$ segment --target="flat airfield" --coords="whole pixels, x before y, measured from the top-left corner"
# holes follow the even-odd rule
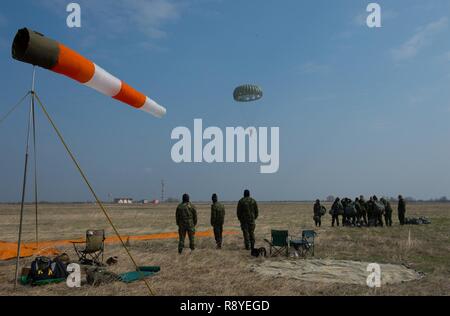
[[[257,247],[268,247],[263,238],[270,238],[270,229],[288,229],[291,236],[298,236],[303,229],[315,229],[318,234],[316,241],[315,259],[348,260],[403,265],[425,274],[421,280],[388,285],[375,289],[362,285],[308,281],[261,275],[254,272],[250,266],[269,260],[305,260],[294,258],[254,258],[245,250],[239,224],[236,217],[236,203],[225,204],[226,214],[224,230],[238,233],[224,236],[223,250],[216,250],[213,236],[196,238],[196,249],[192,254],[187,247],[182,256],[177,253],[177,238],[129,242],[129,248],[139,265],[157,265],[161,267],[161,272],[147,279],[153,291],[158,295],[222,295],[226,296],[287,295],[450,295],[450,203],[410,203],[407,207],[407,217],[425,216],[431,220],[431,225],[399,225],[395,209],[393,215],[394,225],[390,227],[365,228],[331,227],[331,215],[322,217],[322,228],[315,228],[312,217],[312,203],[293,202],[289,203],[259,203],[260,214],[256,228]],[[94,204],[39,204],[39,240],[83,239],[86,229],[105,229],[107,236],[114,236],[113,232],[101,210]],[[175,204],[149,205],[106,205],[109,212],[121,235],[143,235],[177,231],[175,220]],[[13,292],[15,260],[0,261],[0,295],[90,295],[148,295],[148,291],[143,281],[128,284],[117,282],[94,287],[86,284],[84,272],[82,288],[68,288],[65,283],[40,287],[20,286]],[[0,208],[0,241],[17,242],[20,205],[2,204]],[[116,273],[133,271],[133,265],[120,244],[106,244],[104,257],[118,256],[120,262],[108,269]],[[33,242],[35,237],[34,205],[26,205],[23,232],[23,242]],[[198,222],[197,231],[210,231],[210,204],[196,204],[198,211]],[[77,259],[72,246],[58,248],[69,255],[72,260]],[[32,258],[22,258],[21,267],[30,265]]]

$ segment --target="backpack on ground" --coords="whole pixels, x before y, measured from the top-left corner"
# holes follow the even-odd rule
[[[31,264],[31,268],[29,272],[28,278],[31,282],[31,284],[35,283],[35,282],[49,279],[53,278],[53,272],[51,268],[51,265],[52,261],[50,258],[46,257],[37,257]]]
[[[54,259],[51,264],[51,269],[53,273],[53,278],[57,278],[58,279],[62,278],[66,278],[70,275],[69,274],[67,271],[67,265],[58,257]]]
[[[64,279],[69,275],[66,264],[62,262],[58,257],[53,260],[48,257],[37,257],[31,264],[31,268],[28,275],[28,281],[33,285],[34,285],[41,281],[53,279]]]

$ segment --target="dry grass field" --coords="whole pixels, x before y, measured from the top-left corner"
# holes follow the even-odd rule
[[[409,204],[407,216],[426,216],[432,221],[432,225],[410,226],[399,226],[395,215],[394,226],[389,228],[366,228],[330,227],[331,219],[328,214],[323,218],[322,227],[317,229],[316,258],[402,264],[426,274],[421,280],[392,285],[387,285],[375,290],[368,287],[349,284],[307,282],[291,279],[261,276],[251,271],[250,266],[263,260],[281,260],[281,258],[253,258],[244,248],[241,234],[225,236],[223,250],[216,250],[213,238],[206,237],[197,239],[197,248],[195,252],[186,251],[180,256],[177,252],[177,240],[173,239],[130,242],[130,250],[140,265],[161,265],[161,272],[147,280],[157,295],[359,295],[450,295],[450,204]],[[109,236],[112,232],[99,208],[94,204],[40,205],[40,240],[57,240],[83,237],[86,229],[104,228]],[[148,295],[147,289],[142,281],[126,284],[120,282],[94,287],[84,283],[80,289],[69,289],[64,283],[42,287],[18,286],[17,291],[13,292],[14,260],[0,262],[0,295]],[[157,206],[137,205],[126,206],[108,205],[108,210],[122,235],[138,235],[165,232],[173,232],[177,230],[174,220],[175,204]],[[270,229],[289,229],[290,235],[296,235],[303,229],[313,229],[312,203],[261,203],[256,232],[258,246],[266,246],[263,239],[270,237]],[[15,241],[17,237],[19,205],[0,205],[0,241]],[[119,257],[119,263],[110,269],[115,272],[133,271],[133,266],[120,245],[106,245],[106,258],[115,255]],[[34,212],[32,206],[27,206],[24,227],[24,241],[34,241]],[[226,204],[227,215],[224,230],[241,232],[236,216],[234,204]],[[199,220],[198,231],[209,230],[209,204],[197,205]],[[73,259],[77,258],[72,248],[68,247],[61,249]],[[20,266],[29,265],[33,258],[23,258]]]

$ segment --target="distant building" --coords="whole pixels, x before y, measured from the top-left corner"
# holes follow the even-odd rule
[[[159,205],[160,203],[160,201],[156,199],[157,200],[152,200],[152,201],[145,199],[143,200],[141,200],[137,203],[144,204],[150,204],[150,203],[154,205]]]
[[[131,198],[115,198],[114,201],[114,203],[119,204],[131,204],[133,203],[133,199]]]

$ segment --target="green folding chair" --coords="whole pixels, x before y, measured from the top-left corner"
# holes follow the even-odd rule
[[[282,253],[283,255],[284,251],[286,256],[289,256],[289,234],[287,230],[271,230],[271,240],[264,239],[270,246],[270,256],[273,257],[277,256]]]
[[[82,264],[91,265],[103,265],[104,246],[105,236],[105,230],[88,230],[86,233],[86,242],[72,242],[74,247],[75,251],[79,258],[79,262]],[[85,244],[84,249],[81,249],[76,246],[78,244]]]
[[[290,245],[294,247],[296,251],[300,251],[301,255],[301,256],[305,257],[307,254],[311,252],[312,256],[314,256],[315,240],[315,236],[318,234],[314,231],[312,230],[304,230],[303,232],[302,230],[302,235],[301,239],[297,239],[297,240],[294,239],[290,240]]]

